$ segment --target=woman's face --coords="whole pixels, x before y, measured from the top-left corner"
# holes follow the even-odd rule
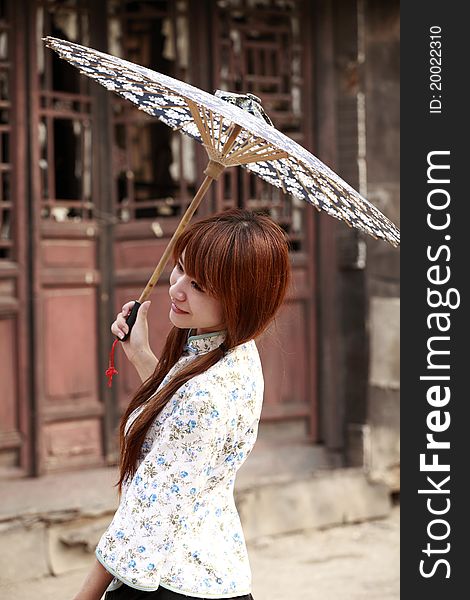
[[[215,298],[208,295],[205,291],[201,289],[197,282],[191,279],[184,271],[184,261],[185,251],[183,251],[182,256],[171,273],[170,278],[170,283],[169,294],[172,301],[169,316],[170,320],[176,327],[186,329],[196,329],[198,335],[204,333],[218,331],[224,329],[224,325],[222,321],[222,308],[220,302]]]

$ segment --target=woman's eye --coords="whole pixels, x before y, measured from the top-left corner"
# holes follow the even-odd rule
[[[205,291],[194,281],[191,281],[191,286],[196,290],[201,292]]]

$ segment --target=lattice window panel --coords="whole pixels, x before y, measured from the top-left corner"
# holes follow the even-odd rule
[[[113,96],[114,124],[114,148],[113,165],[115,176],[116,215],[121,222],[160,217],[181,215],[195,193],[196,177],[194,166],[195,142],[178,132],[174,132],[164,124],[140,111],[125,100]],[[186,1],[158,1],[149,2],[110,0],[108,4],[109,10],[109,27],[110,53],[177,78],[187,81],[188,73],[188,47],[189,37]]]
[[[8,2],[0,2],[0,9],[0,260],[5,259],[9,260],[13,258],[14,244],[12,227],[13,215],[13,204],[11,179],[12,175],[11,154],[11,112],[12,108],[11,99],[11,71],[12,67],[11,60],[11,51],[10,26],[7,12],[8,8]]]
[[[261,3],[247,0],[218,0],[215,24],[214,78],[216,88],[242,93],[250,92],[261,98],[263,106],[277,128],[302,145],[304,139],[302,128],[302,106],[303,84],[301,71],[300,16],[301,2],[268,0]],[[288,232],[292,251],[303,251],[305,237],[303,212],[307,204],[287,195],[245,170],[238,168],[226,170],[217,185],[216,196],[218,210],[238,204],[253,210],[261,210],[272,216]]]
[[[92,184],[92,109],[88,79],[80,75],[79,71],[45,47],[41,38],[50,35],[89,46],[89,20],[87,2],[83,0],[43,1],[36,3],[36,20],[37,26],[36,49],[39,85],[39,121],[38,126],[41,214],[42,218],[58,221],[86,221],[93,218]]]

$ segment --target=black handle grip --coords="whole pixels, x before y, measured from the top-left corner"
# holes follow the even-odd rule
[[[129,328],[129,330],[127,334],[119,341],[127,341],[129,338],[132,328],[136,321],[137,317],[138,311],[141,305],[138,301],[135,301],[130,313],[126,319],[126,322]]]

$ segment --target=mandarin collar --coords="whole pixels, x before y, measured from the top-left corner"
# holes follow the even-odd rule
[[[205,333],[198,335],[189,335],[184,350],[190,353],[198,355],[199,354],[203,354],[215,349],[224,342],[226,335],[226,331],[216,331],[218,332]],[[189,334],[193,331],[192,329]]]

